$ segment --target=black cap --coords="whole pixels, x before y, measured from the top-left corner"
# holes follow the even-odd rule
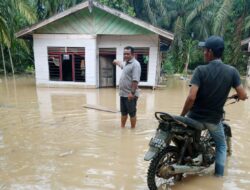
[[[224,41],[222,37],[218,36],[211,36],[204,42],[199,42],[199,44],[197,44],[201,47],[204,47],[210,49],[214,51],[221,49],[224,49]]]

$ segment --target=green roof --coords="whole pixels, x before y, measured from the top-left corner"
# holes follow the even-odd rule
[[[125,35],[148,34],[153,34],[153,32],[128,21],[120,18],[116,16],[104,11],[94,7],[91,14],[88,9],[84,9],[62,18],[46,25],[36,30],[35,29],[35,33],[42,34],[87,34],[96,35],[100,34],[107,35]]]

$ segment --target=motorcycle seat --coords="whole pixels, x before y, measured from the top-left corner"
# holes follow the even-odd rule
[[[196,120],[192,119],[188,117],[177,116],[173,116],[176,120],[184,123],[189,127],[194,129],[198,130],[202,131],[200,130],[204,130],[206,129],[204,125],[202,125],[204,124]]]
[[[156,119],[160,120],[161,121],[175,123],[179,125],[180,126],[184,127],[185,128],[189,126],[183,122],[182,121],[177,119],[173,116],[167,113],[163,112],[156,112],[155,115]]]

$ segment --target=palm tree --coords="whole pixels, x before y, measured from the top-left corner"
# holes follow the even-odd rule
[[[32,11],[32,7],[30,6],[30,2],[27,0],[2,0],[0,3],[0,42],[2,57],[4,67],[4,71],[6,75],[5,59],[4,54],[4,48],[7,48],[9,56],[9,61],[10,61],[13,74],[14,74],[14,69],[10,48],[14,41],[16,41],[14,34],[17,29],[19,29],[20,25],[18,18],[22,19],[22,21],[26,20],[24,21],[31,23],[35,21],[36,19],[35,13]],[[20,42],[20,44],[25,44],[24,42]]]
[[[9,36],[7,24],[5,20],[1,15],[0,18],[0,45],[2,60],[4,73],[6,77],[6,67],[4,53],[3,48],[3,44],[9,45],[10,43],[10,38]]]
[[[242,50],[241,51],[241,46],[240,42],[243,38],[248,37],[243,34],[249,35],[250,21],[250,13],[249,15],[250,9],[250,2],[247,0],[233,0],[233,5],[234,9],[233,14],[230,15],[232,20],[234,24],[231,43],[231,49],[230,47],[231,53],[228,60],[228,61],[235,66],[236,66],[241,70],[245,70],[246,66]]]
[[[246,38],[250,36],[250,1],[246,1],[246,0],[244,2],[244,38]]]
[[[186,73],[190,61],[192,50],[195,46],[194,39],[201,39],[205,38],[210,35],[211,31],[210,23],[211,17],[211,8],[214,4],[214,0],[170,0],[164,4],[166,8],[165,15],[163,15],[164,22],[164,26],[174,31],[175,38],[173,43],[172,50],[175,55],[176,59],[175,59],[179,72],[184,66],[184,70]]]

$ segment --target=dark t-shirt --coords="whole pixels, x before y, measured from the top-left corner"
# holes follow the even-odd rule
[[[234,67],[224,64],[219,58],[210,62],[206,65],[198,66],[195,71],[190,83],[199,87],[196,99],[193,106],[189,112],[187,117],[203,122],[215,123],[216,124],[220,122],[222,118],[223,114],[223,107],[225,103],[231,88],[232,87],[236,88],[241,84],[240,80],[240,76],[238,72]]]

